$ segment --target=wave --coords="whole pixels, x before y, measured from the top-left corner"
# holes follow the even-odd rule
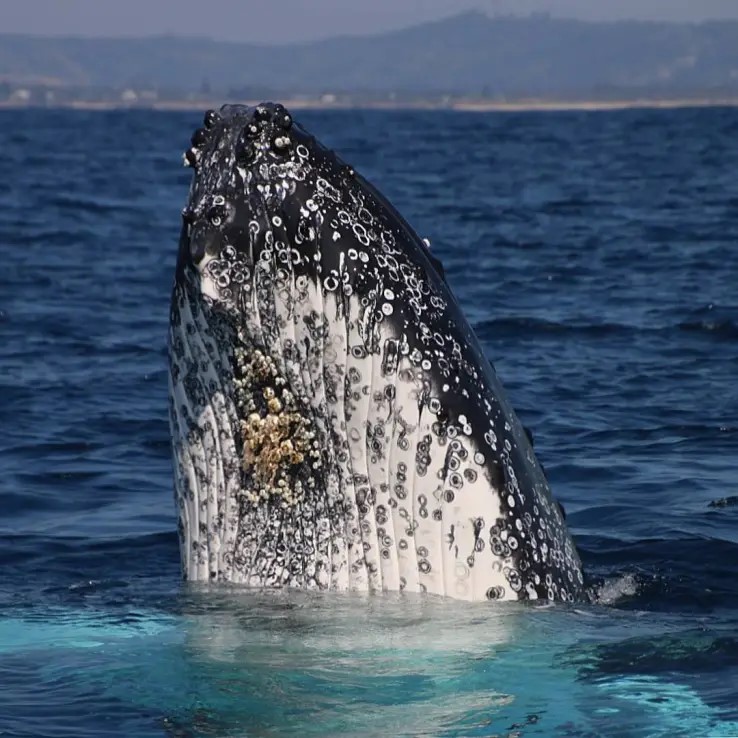
[[[559,321],[529,316],[518,316],[514,315],[478,320],[473,327],[481,338],[497,338],[518,337],[523,335],[527,337],[576,336],[595,338],[618,336],[628,337],[640,334],[667,335],[676,331],[699,334],[710,338],[727,339],[738,339],[738,318],[717,315],[703,318],[692,318],[678,322],[652,325],[638,325],[614,322]]]
[[[686,332],[702,334],[712,337],[733,339],[738,338],[738,307],[709,304],[696,310],[685,320],[678,324],[679,329]]]
[[[570,335],[577,335],[595,337],[609,336],[619,334],[626,335],[639,330],[634,327],[616,323],[567,323],[525,316],[510,316],[499,318],[492,318],[476,322],[474,328],[480,338],[494,338],[517,337],[523,334],[529,337],[533,336]]]

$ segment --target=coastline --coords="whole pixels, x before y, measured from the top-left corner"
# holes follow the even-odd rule
[[[580,111],[587,112],[641,109],[668,109],[730,107],[738,107],[738,98],[694,98],[650,99],[646,98],[611,100],[552,100],[528,99],[509,101],[476,100],[424,101],[368,101],[354,100],[325,102],[321,100],[289,99],[279,99],[289,110],[369,110],[410,111],[414,110],[495,113]],[[160,100],[140,102],[133,104],[117,101],[66,101],[43,105],[12,101],[0,101],[0,110],[37,109],[68,109],[90,111],[147,110],[167,112],[195,112],[210,108],[217,109],[224,101],[204,100]],[[256,105],[262,100],[239,100],[241,104]]]

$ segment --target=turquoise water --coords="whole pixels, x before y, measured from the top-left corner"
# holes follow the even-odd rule
[[[738,383],[738,110],[496,115],[417,113],[307,113],[297,117],[374,181],[431,243],[535,443],[557,497],[563,502],[595,595],[593,603],[575,608],[472,604],[409,596],[361,596],[189,589],[180,584],[166,409],[166,329],[180,215],[190,176],[180,165],[182,151],[201,116],[142,112],[0,111],[0,257],[0,494],[0,737],[270,736],[738,736]]]
[[[705,635],[705,619],[694,620],[692,632],[685,632],[683,618],[597,608],[574,609],[471,605],[414,596],[376,597],[199,591],[180,598],[180,613],[50,610],[40,620],[30,616],[5,618],[0,627],[2,678],[14,668],[14,705],[7,689],[0,698],[0,712],[11,735],[45,735],[48,723],[55,722],[54,735],[213,735],[221,736],[290,735],[503,736],[520,735],[724,736],[738,733],[738,723],[726,719],[728,711],[706,704],[682,672],[689,662],[719,649],[719,640]],[[23,703],[15,701],[27,687]],[[90,726],[80,731],[80,719]]]

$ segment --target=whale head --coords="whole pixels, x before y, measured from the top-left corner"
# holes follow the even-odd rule
[[[183,218],[170,321],[170,411],[183,572],[186,578],[238,582],[261,587],[421,591],[468,599],[577,599],[583,596],[582,572],[576,550],[524,431],[425,242],[375,188],[295,122],[284,106],[264,103],[256,107],[228,106],[207,114],[184,157],[195,172]]]

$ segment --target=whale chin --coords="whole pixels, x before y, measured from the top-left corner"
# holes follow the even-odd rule
[[[543,599],[569,601],[585,597],[579,558],[526,434],[426,245],[376,189],[300,127],[281,105],[265,104],[252,108],[231,105],[207,114],[185,157],[195,174],[183,220],[170,320],[170,415],[183,574],[186,579],[242,583],[253,587],[426,592],[464,599]]]

